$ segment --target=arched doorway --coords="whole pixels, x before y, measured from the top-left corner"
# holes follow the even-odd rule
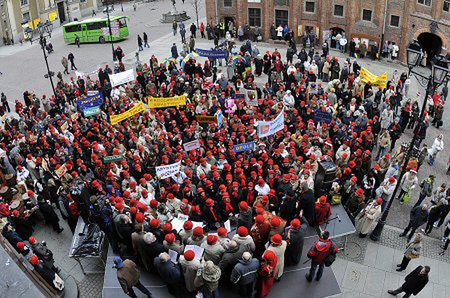
[[[233,31],[229,33],[232,34],[233,34],[234,30],[236,30],[235,26],[235,22],[234,18],[229,16],[225,16],[224,19],[225,27],[225,31]]]
[[[426,53],[427,57],[427,65],[431,64],[430,63],[430,57],[434,57],[436,55],[441,53],[443,43],[441,38],[437,35],[433,33],[428,32],[424,32],[419,35],[417,39],[422,48]]]

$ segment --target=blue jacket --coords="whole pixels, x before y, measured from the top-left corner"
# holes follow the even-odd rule
[[[159,257],[155,257],[154,260],[154,265],[158,273],[163,281],[168,284],[173,284],[181,281],[181,270],[178,264],[174,264],[172,261],[162,262]]]
[[[232,283],[241,285],[245,285],[256,282],[258,274],[258,269],[260,264],[258,259],[254,258],[248,261],[241,260],[237,263],[232,271],[230,279]]]

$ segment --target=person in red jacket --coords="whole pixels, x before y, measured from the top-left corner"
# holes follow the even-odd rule
[[[330,205],[327,201],[327,197],[325,196],[321,196],[316,204],[315,209],[315,213],[316,223],[317,225],[321,225],[325,223],[332,214],[331,206]]]
[[[317,242],[312,246],[307,255],[311,260],[311,267],[309,273],[306,274],[306,278],[310,283],[315,275],[318,282],[323,274],[323,271],[327,257],[337,253],[339,249],[333,243],[329,238],[329,231],[323,231],[321,236]],[[317,267],[319,268],[316,275],[316,271]]]
[[[261,215],[257,215],[255,219],[255,223],[251,229],[251,235],[254,241],[256,248],[254,254],[254,256],[258,258],[262,255],[265,250],[265,244],[267,243],[269,236],[270,230],[270,226],[269,224],[265,222],[265,220],[264,216],[260,214]]]
[[[258,293],[258,297],[265,297],[269,294],[274,283],[274,279],[277,274],[276,270],[277,262],[278,264],[278,259],[276,255],[273,251],[267,250],[262,257],[261,266],[258,272],[259,277],[258,280],[258,287],[257,285]]]

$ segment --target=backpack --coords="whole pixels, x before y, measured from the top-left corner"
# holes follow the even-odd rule
[[[327,267],[329,267],[335,262],[336,258],[336,253],[333,253],[329,251],[329,255],[325,258],[324,265]],[[333,244],[330,248],[330,251],[333,247]]]

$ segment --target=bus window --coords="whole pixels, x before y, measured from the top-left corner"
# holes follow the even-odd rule
[[[127,27],[127,25],[126,18],[122,18],[118,20],[119,22],[119,26],[120,28]]]
[[[63,27],[65,28],[65,32],[67,32],[68,33],[81,31],[81,25],[79,24],[75,25],[67,26]]]
[[[100,21],[98,22],[88,23],[86,24],[87,28],[87,30],[100,30],[105,27],[107,27],[107,23],[106,22],[102,22]]]

